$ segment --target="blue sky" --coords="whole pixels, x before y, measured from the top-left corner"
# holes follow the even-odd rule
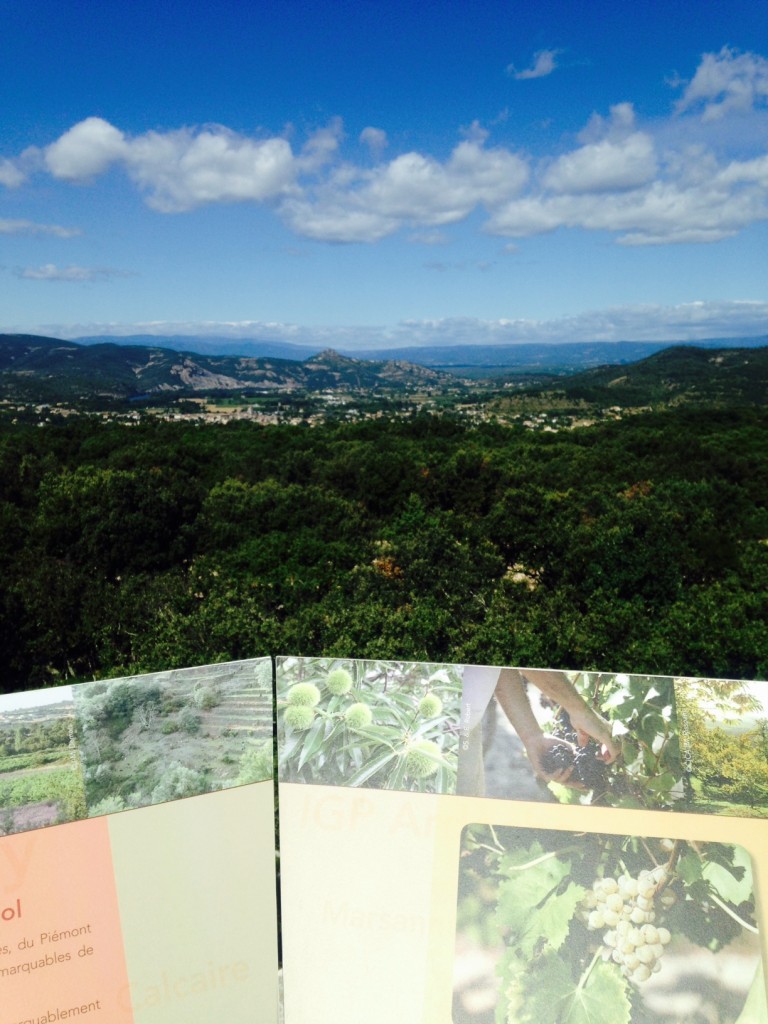
[[[621,2],[415,2],[274,0],[270,3],[120,0],[0,0],[0,295],[0,331],[22,330],[71,337],[95,333],[207,333],[358,347],[441,343],[695,338],[768,334],[768,4],[672,0],[650,5]]]

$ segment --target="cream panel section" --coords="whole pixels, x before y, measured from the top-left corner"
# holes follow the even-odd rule
[[[524,828],[722,842],[743,846],[752,857],[763,957],[768,933],[768,822],[666,812],[630,811],[602,808],[288,784],[280,786],[285,1002],[287,1024],[392,1024],[451,1024],[456,942],[456,907],[461,831],[467,824],[480,823]]]
[[[430,945],[436,802],[441,798],[428,795],[283,783],[280,787],[283,947],[286,1021],[293,1024],[423,1024],[428,1019],[424,1008],[425,981]]]
[[[268,781],[111,816],[109,822],[126,957],[136,1024],[211,1024],[217,1020],[233,1024],[274,1024],[277,1019],[277,983],[273,785]]]

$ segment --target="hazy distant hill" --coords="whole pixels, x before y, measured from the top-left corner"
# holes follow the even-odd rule
[[[142,346],[167,349],[181,352],[217,356],[243,356],[251,358],[271,358],[303,361],[321,352],[321,346],[310,346],[278,341],[255,339],[241,339],[224,336],[153,335],[145,334],[123,336],[103,335],[79,337],[74,340],[79,344],[89,346],[109,343],[124,346]],[[367,354],[356,353],[363,358],[368,358]]]
[[[545,342],[492,345],[471,344],[364,349],[352,349],[340,344],[332,346],[336,351],[353,358],[372,361],[403,361],[453,372],[472,371],[472,376],[481,376],[480,370],[508,368],[521,372],[550,372],[569,373],[600,365],[633,363],[672,346],[694,344],[698,347],[714,348],[753,347],[768,344],[767,335],[759,338],[710,339],[693,343],[672,340],[660,342]],[[77,338],[78,344],[89,345],[110,343],[122,346],[143,346],[216,356],[244,356],[252,358],[272,358],[302,361],[318,354],[318,347],[255,338],[241,339],[221,336],[137,335],[123,337],[102,335]]]
[[[559,380],[542,390],[542,394],[556,390],[569,398],[603,405],[632,406],[698,404],[768,404],[768,347],[711,349],[688,346],[681,346],[666,349],[634,364],[625,366],[603,366]]]
[[[18,401],[42,402],[102,399],[130,399],[138,396],[252,389],[276,391],[341,389],[414,388],[456,383],[455,379],[443,372],[398,361],[371,361],[348,358],[328,349],[303,362],[282,359],[229,356],[214,357],[156,347],[119,345],[108,343],[85,346],[72,342],[26,335],[0,335],[0,397]]]

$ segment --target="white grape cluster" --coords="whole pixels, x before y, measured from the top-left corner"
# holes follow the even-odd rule
[[[596,880],[584,900],[587,928],[596,931],[605,930],[602,936],[604,960],[611,960],[620,966],[623,975],[636,984],[640,984],[661,968],[660,958],[671,938],[668,928],[657,926],[654,905],[656,893],[667,877],[666,867],[660,866],[651,871],[641,870],[636,879],[624,873],[618,879],[607,877]],[[669,901],[662,896],[664,904]]]

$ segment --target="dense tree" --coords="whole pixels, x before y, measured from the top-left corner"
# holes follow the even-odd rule
[[[580,430],[540,434],[486,424],[471,429],[444,416],[306,427],[260,427],[247,423],[199,427],[147,420],[132,428],[83,419],[40,427],[0,425],[0,638],[5,656],[4,689],[280,652],[519,663],[669,673],[751,677],[768,672],[768,431],[768,414],[752,410],[651,414]]]

